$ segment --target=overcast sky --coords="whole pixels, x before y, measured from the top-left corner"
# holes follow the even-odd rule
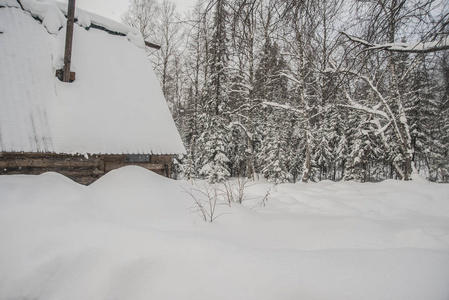
[[[117,21],[121,21],[121,17],[123,13],[127,11],[129,4],[130,0],[76,0],[76,6],[83,9],[106,17]],[[175,2],[177,6],[179,12],[183,13],[193,6],[194,6],[197,0],[172,0],[172,2]],[[69,0],[59,0],[59,1],[67,3]]]

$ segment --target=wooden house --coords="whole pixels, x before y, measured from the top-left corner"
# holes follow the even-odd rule
[[[184,147],[145,51],[145,44],[138,30],[87,12],[77,9],[75,16],[71,69],[76,73],[76,79],[70,83],[61,82],[54,74],[63,66],[67,6],[50,0],[0,0],[0,175],[11,174],[39,174],[49,171],[58,172],[80,183],[89,184],[109,171],[127,165],[137,165],[170,177],[171,155],[185,153]]]

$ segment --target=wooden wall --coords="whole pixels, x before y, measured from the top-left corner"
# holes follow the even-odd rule
[[[87,185],[93,182],[108,172],[121,167],[129,165],[136,165],[155,172],[163,176],[170,177],[171,169],[171,155],[153,155],[149,156],[149,160],[144,162],[129,162],[126,155],[92,155],[87,157],[80,155],[52,154],[52,153],[3,153],[0,153],[0,175],[26,174],[37,175],[47,172],[56,172],[62,174],[75,181],[82,184]]]

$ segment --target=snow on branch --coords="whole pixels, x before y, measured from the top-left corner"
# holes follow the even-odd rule
[[[383,126],[381,126],[380,121],[379,119],[375,119],[370,122],[375,125],[376,125],[377,129],[377,132],[376,130],[375,135],[383,134],[388,128],[391,124],[392,122],[390,121],[386,124]]]
[[[391,120],[390,119],[386,113],[384,111],[378,110],[374,108],[370,108],[366,106],[362,105],[351,98],[349,94],[345,91],[345,94],[347,99],[350,104],[351,105],[341,105],[342,107],[346,107],[358,110],[365,112],[369,114],[377,115],[382,117],[387,120]]]
[[[281,108],[287,110],[300,114],[303,114],[303,110],[295,108],[287,104],[281,104],[274,102],[264,102],[261,104],[277,108]]]
[[[340,32],[352,41],[363,45],[367,47],[367,50],[383,50],[395,52],[416,53],[427,53],[445,50],[449,50],[449,35],[444,36],[440,40],[431,42],[407,43],[401,43],[399,42],[383,44],[375,44],[359,38],[350,35],[345,32]]]
[[[387,101],[380,91],[378,90],[376,85],[372,81],[371,79],[366,76],[352,70],[340,69],[339,70],[333,69],[329,69],[325,72],[340,72],[350,74],[355,76],[366,82],[370,87],[372,91],[376,94],[380,101],[380,103],[371,109],[363,106],[350,98],[349,94],[346,91],[346,97],[352,101],[352,107],[369,112],[369,109],[373,111],[369,113],[375,113],[382,116],[388,120],[391,121],[398,136],[405,145],[405,142],[402,136],[398,125],[396,119],[396,117]],[[383,104],[386,112],[378,110]],[[399,120],[404,123],[403,119]]]
[[[280,72],[280,75],[283,76],[284,76],[290,80],[296,83],[297,84],[301,84],[301,82],[297,79],[291,76],[290,75],[283,72]]]
[[[229,124],[228,128],[232,128],[233,126],[237,126],[241,128],[245,133],[248,138],[248,139],[252,140],[253,138],[253,134],[250,132],[249,131],[242,123],[235,121]]]

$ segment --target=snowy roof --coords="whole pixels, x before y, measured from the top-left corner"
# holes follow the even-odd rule
[[[65,5],[48,0],[0,0],[0,152],[33,152],[122,154],[127,153],[166,154],[184,153],[185,150],[151,65],[147,58],[143,40],[137,30],[93,14],[77,9],[72,56],[72,71],[76,71],[76,80],[72,83],[61,83],[55,76],[55,71],[62,68],[65,38]]]

